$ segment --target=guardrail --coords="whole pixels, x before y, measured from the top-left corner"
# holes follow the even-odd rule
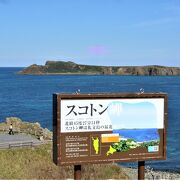
[[[32,141],[27,141],[21,142],[23,141],[19,142],[12,142],[4,143],[0,143],[0,149],[7,149],[16,148],[19,147],[17,148],[22,147],[32,147],[36,145],[38,145]]]

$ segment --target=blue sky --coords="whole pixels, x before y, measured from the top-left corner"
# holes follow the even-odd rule
[[[46,60],[58,60],[73,61],[82,64],[105,65],[150,65],[154,64],[172,66],[180,66],[180,1],[170,0],[0,0],[0,66],[27,66],[31,64],[44,64]]]

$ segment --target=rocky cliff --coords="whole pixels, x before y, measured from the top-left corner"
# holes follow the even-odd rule
[[[180,75],[180,67],[170,67],[153,65],[151,66],[101,66],[83,65],[77,64],[73,62],[69,61],[68,62],[62,61],[47,61],[45,65],[38,65],[34,64],[26,68],[19,72],[19,74],[97,74],[118,75],[151,75],[149,76],[158,75]]]

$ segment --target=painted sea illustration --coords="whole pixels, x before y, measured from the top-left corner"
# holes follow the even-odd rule
[[[113,133],[118,133],[120,137],[129,139],[133,139],[138,142],[142,142],[155,141],[159,141],[160,139],[158,131],[158,129],[154,128],[150,128],[152,129],[125,129],[113,130]]]
[[[109,108],[108,110],[109,116],[112,122],[113,132],[113,134],[119,135],[119,142],[114,142],[110,147],[108,153],[107,151],[107,155],[113,154],[115,152],[124,152],[138,147],[142,147],[146,148],[149,152],[157,152],[159,149],[160,136],[158,130],[162,128],[163,124],[162,125],[163,119],[159,116],[158,112],[161,111],[162,113],[162,109],[158,109],[159,105],[154,102],[146,101],[139,100],[139,101],[130,102],[129,100],[124,100],[120,101],[116,101],[109,104]]]

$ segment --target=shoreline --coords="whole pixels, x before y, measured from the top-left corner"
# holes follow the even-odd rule
[[[18,72],[15,74],[20,75],[24,75],[41,76],[41,75],[44,76],[48,76],[53,75],[51,76],[55,75],[53,76],[58,75],[75,75],[90,76],[96,75],[99,76],[126,76],[141,77],[180,77],[180,75],[150,75],[152,76],[148,75],[142,75],[130,74],[132,75],[126,74],[109,74],[93,73],[24,73]]]

